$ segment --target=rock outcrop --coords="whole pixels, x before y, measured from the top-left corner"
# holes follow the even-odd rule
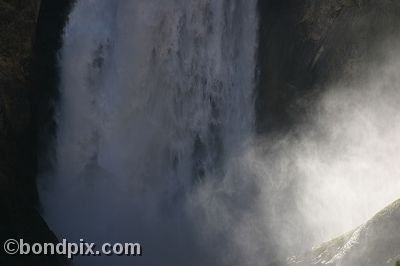
[[[327,265],[353,266],[356,265],[365,266],[390,265],[395,266],[400,260],[400,234],[397,232],[400,227],[400,199],[377,214],[367,222],[354,230],[344,235],[323,244],[315,248],[309,253],[302,256],[289,258],[286,265],[309,266],[314,265],[318,266]]]

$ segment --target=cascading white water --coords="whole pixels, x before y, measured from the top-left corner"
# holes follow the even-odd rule
[[[90,242],[140,242],[143,247],[143,257],[78,257],[74,262],[77,266],[124,265],[222,266],[227,265],[254,266],[265,265],[278,257],[301,253],[311,244],[320,243],[360,224],[397,197],[399,188],[397,160],[399,123],[398,60],[388,65],[383,64],[362,83],[343,88],[333,83],[318,101],[309,120],[286,136],[254,137],[254,98],[257,32],[257,0],[77,0],[65,29],[63,46],[60,59],[61,81],[57,120],[58,126],[54,150],[56,154],[53,171],[45,174],[40,189],[46,220],[59,237],[78,242],[82,238]]]
[[[246,209],[248,196],[255,189],[236,165],[245,144],[253,138],[253,103],[257,22],[256,0],[78,0],[71,13],[65,31],[60,63],[61,79],[59,110],[57,118],[56,158],[55,169],[41,194],[47,220],[61,238],[99,242],[142,242],[144,254],[142,258],[76,258],[77,265],[151,265],[232,265],[239,262],[243,249],[238,247],[246,240],[239,238],[240,232],[254,225],[244,225],[236,209]],[[256,265],[248,257],[241,265]]]

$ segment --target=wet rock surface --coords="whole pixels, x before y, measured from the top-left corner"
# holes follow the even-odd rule
[[[326,265],[339,265],[343,266],[358,265],[396,265],[400,259],[400,234],[398,234],[398,229],[400,225],[400,199],[377,214],[371,219],[354,230],[339,237],[314,248],[310,253],[301,256],[289,258],[286,264],[278,264],[281,265],[291,265],[306,266],[315,265],[319,266]]]

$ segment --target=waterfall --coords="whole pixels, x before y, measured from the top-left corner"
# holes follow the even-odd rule
[[[56,120],[58,127],[55,143],[54,169],[47,176],[45,187],[40,188],[46,219],[59,237],[77,241],[82,238],[95,242],[141,242],[145,254],[141,258],[113,257],[77,257],[75,265],[192,265],[257,265],[252,257],[260,248],[251,249],[243,235],[249,235],[255,225],[246,223],[245,216],[251,213],[256,187],[251,175],[240,167],[240,159],[247,145],[254,138],[254,99],[257,33],[257,0],[78,0],[74,6],[65,29],[60,57],[61,85]]]

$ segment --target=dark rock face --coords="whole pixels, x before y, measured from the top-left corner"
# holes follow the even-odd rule
[[[35,185],[37,145],[35,101],[38,88],[34,86],[32,74],[33,49],[35,40],[35,29],[41,0],[0,0],[0,119],[0,242],[2,247],[5,240],[10,238],[19,239],[23,238],[27,242],[36,243],[57,242],[56,238],[37,211],[37,194]],[[12,266],[17,265],[38,266],[49,265],[53,266],[66,264],[63,258],[57,257],[33,256],[6,256],[1,248],[0,255],[0,265]]]
[[[378,60],[383,56],[377,48],[381,43],[389,37],[399,36],[400,14],[400,2],[389,0],[376,1],[360,0],[329,0],[323,1],[301,0],[271,0],[259,2],[260,18],[260,26],[259,33],[260,39],[258,69],[259,83],[256,102],[257,128],[260,134],[272,133],[277,131],[281,133],[292,129],[295,124],[301,123],[313,101],[326,85],[338,79],[348,80],[357,78],[360,73],[360,65],[371,60]]]
[[[40,159],[38,160],[39,172],[41,172],[41,168],[47,168],[46,161],[41,158],[50,157],[45,153],[52,152],[48,150],[49,144],[53,138],[56,128],[54,120],[54,103],[57,99],[58,95],[59,75],[58,52],[62,45],[62,34],[69,12],[75,0],[42,0],[37,26],[35,41],[35,53],[33,74],[34,78],[34,84],[36,91],[34,100],[35,102],[36,124],[37,134],[39,138],[39,155]]]
[[[33,180],[30,175],[34,172],[34,156],[32,148],[34,144],[32,111],[31,99],[32,91],[30,71],[32,54],[32,48],[35,24],[39,1],[0,1],[0,41],[1,39],[0,61],[0,169],[4,176],[11,178],[14,185],[18,185],[25,191],[22,193],[27,195],[26,199],[29,202],[34,200],[35,194],[33,187]]]

